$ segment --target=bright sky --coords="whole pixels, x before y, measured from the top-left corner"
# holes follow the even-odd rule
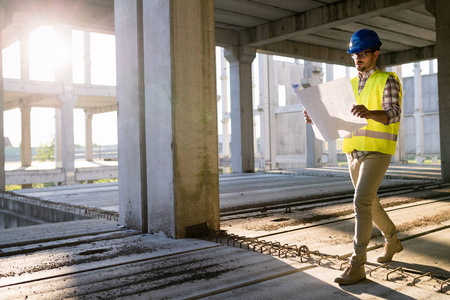
[[[65,45],[55,38],[55,29],[50,26],[43,26],[30,33],[30,79],[34,80],[51,82],[55,80],[55,69],[65,58],[64,53],[69,52]],[[91,71],[91,83],[95,85],[109,85],[114,86],[116,82],[115,55],[115,36],[91,32],[90,37]],[[35,147],[50,142],[55,134],[54,109],[33,107],[31,111],[31,145]],[[117,144],[117,112],[95,114],[93,120],[93,140],[94,144],[108,145]],[[72,39],[73,80],[75,84],[84,84],[84,35],[82,31],[72,30]],[[3,76],[7,78],[20,79],[20,43],[16,42],[3,50]],[[15,109],[4,112],[4,135],[10,139],[13,146],[19,146],[21,138],[20,113],[19,109]],[[74,130],[75,144],[85,145],[85,120],[84,111],[80,109],[74,109]],[[253,85],[254,107],[259,103],[259,88],[258,55],[253,62]],[[222,96],[222,89],[220,77],[221,73],[221,48],[216,47],[217,67],[217,93]],[[413,63],[402,65],[403,77],[413,76]],[[334,65],[334,79],[345,76],[345,67]],[[222,125],[220,121],[222,117],[222,104],[221,99],[218,103],[218,133],[222,134]],[[425,61],[421,63],[422,74],[430,74],[430,61]],[[273,60],[294,62],[294,59],[275,55]],[[433,71],[437,73],[437,63],[435,59],[431,63]],[[356,72],[352,67],[350,76],[355,76]],[[260,137],[259,126],[257,126],[256,136]],[[226,61],[226,67],[229,75],[229,65]],[[230,95],[228,83],[228,95]],[[229,130],[231,134],[231,125]],[[323,67],[325,73],[325,65]]]
[[[55,69],[65,57],[60,53],[67,53],[64,47],[55,37],[54,28],[50,26],[43,26],[30,33],[30,80],[51,82],[55,80]],[[113,35],[91,33],[90,38],[91,50],[91,83],[95,85],[107,85],[114,86],[116,82],[115,59],[115,39]],[[31,145],[35,147],[50,142],[55,134],[55,110],[51,108],[43,108],[33,107],[31,111]],[[107,145],[117,144],[117,115],[115,111],[110,113],[96,114],[93,119],[93,143]],[[72,37],[73,80],[75,84],[84,84],[84,37],[82,31],[73,30]],[[7,78],[20,79],[20,43],[16,42],[3,50],[3,76]],[[21,141],[20,109],[15,109],[4,112],[4,135],[9,138],[13,146],[19,146]],[[85,117],[83,109],[74,109],[74,130],[75,144],[85,145]]]

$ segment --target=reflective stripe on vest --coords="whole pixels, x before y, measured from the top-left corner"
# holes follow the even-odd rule
[[[353,132],[353,136],[364,136],[381,139],[395,141],[397,141],[397,134],[395,134],[384,132],[380,132],[362,129],[360,129],[355,132]]]
[[[388,154],[394,155],[395,151],[398,132],[399,127],[399,123],[395,123],[387,125],[368,119],[368,125],[343,138],[343,152],[348,153],[354,150],[365,151],[376,151]],[[356,77],[352,79],[352,83],[357,103],[364,105],[370,110],[382,110],[382,99],[387,79],[391,74],[399,82],[398,78],[395,73],[382,72],[377,70],[368,79],[362,92],[358,96],[358,78]],[[401,105],[401,88],[400,86],[399,96],[400,103]]]

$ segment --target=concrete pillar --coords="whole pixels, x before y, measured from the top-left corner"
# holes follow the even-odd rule
[[[450,14],[450,2],[445,0],[435,0],[436,33],[437,37],[436,49],[438,62],[438,82],[440,133],[441,159],[442,181],[446,183],[450,181],[450,119],[448,115],[450,112],[450,85],[448,84],[450,81],[450,57],[448,54],[448,48],[450,44],[450,23],[447,18]]]
[[[327,142],[328,146],[328,160],[327,165],[332,166],[338,165],[337,164],[337,156],[336,145],[336,141],[329,141],[331,142]],[[327,82],[335,80],[334,79],[334,66],[331,64],[326,64],[326,80]]]
[[[275,120],[276,116],[274,113],[276,104],[274,103],[273,94],[276,90],[276,84],[270,77],[273,64],[272,56],[263,54],[259,54],[259,81],[260,91],[258,108],[260,117],[260,123],[261,137],[260,141],[261,153],[264,160],[266,170],[272,170],[276,168],[276,124]]]
[[[62,167],[65,173],[66,180],[65,181],[66,184],[75,184],[75,165],[74,161],[75,157],[74,134],[74,124],[73,111],[76,100],[73,91],[73,82],[71,53],[72,51],[72,30],[71,26],[65,25],[59,25],[54,29],[59,41],[61,41],[61,51],[63,51],[67,54],[55,72],[56,81],[61,83],[64,88],[64,93],[59,96],[61,103],[61,131],[62,143],[61,147],[62,163]]]
[[[22,166],[31,166],[32,162],[31,143],[31,106],[22,104],[20,105],[21,119],[21,162]]]
[[[306,124],[306,167],[318,167],[322,166],[322,141],[315,138],[313,130],[311,124]],[[321,83],[321,68],[309,61],[305,61],[304,75],[301,82],[303,87],[306,88],[312,86],[317,85]]]
[[[93,115],[85,110],[85,156],[87,161],[93,161],[93,146],[92,129]]]
[[[228,84],[227,65],[224,54],[224,50],[222,47],[221,54],[221,73],[220,80],[221,78],[222,96],[222,119],[221,121],[223,125],[222,153],[224,157],[230,157],[230,144],[229,125],[229,115],[228,106],[229,101],[228,92]]]
[[[0,191],[5,191],[5,143],[4,138],[5,140],[4,133],[4,97],[3,74],[3,65],[2,61],[3,59],[0,54]],[[4,8],[0,8],[0,49],[3,49],[2,44],[2,30],[7,23],[7,15]]]
[[[430,75],[435,73],[433,60],[429,60],[429,73]]]
[[[417,164],[422,164],[425,159],[424,150],[423,137],[424,139],[423,126],[423,122],[422,99],[422,84],[421,75],[420,62],[415,62],[414,65],[414,109],[415,131],[415,144],[416,160]]]
[[[270,161],[269,150],[268,152],[269,147],[267,143],[269,139],[265,136],[268,131],[266,128],[268,118],[267,114],[268,106],[268,102],[267,83],[267,65],[267,55],[263,54],[258,54],[259,56],[258,62],[259,78],[259,102],[257,108],[259,113],[260,119],[260,148],[261,158],[263,162],[265,169],[268,164],[268,161]]]
[[[405,163],[406,161],[406,147],[405,143],[406,143],[405,133],[404,110],[403,108],[405,104],[403,100],[402,101],[402,106],[400,124],[397,143],[396,148],[396,153],[394,157],[393,155],[392,161],[399,163]],[[391,66],[391,71],[397,74],[398,77],[401,84],[401,88],[403,89],[403,85],[402,68],[401,66],[393,66],[392,68]],[[404,92],[403,95],[404,97]]]
[[[62,132],[61,109],[59,108],[55,108],[55,162],[62,162],[62,135],[61,137]]]
[[[27,81],[28,81],[30,77],[29,78],[30,72],[29,66],[30,56],[30,35],[29,31],[24,30],[21,34],[20,39],[20,57],[21,79]]]
[[[249,47],[244,46],[240,47],[230,47],[225,49],[225,57],[230,63],[231,119],[232,134],[231,147],[232,173],[250,173],[254,172],[253,126],[253,112],[251,64],[256,55],[256,49]]]
[[[91,85],[91,68],[92,64],[91,60],[90,39],[90,32],[83,31],[84,45],[84,83],[87,85]]]
[[[118,116],[118,144],[119,178],[119,221],[122,225],[148,233],[147,198],[147,177],[146,154],[145,119],[144,76],[143,38],[142,1],[137,0],[131,1],[125,1],[115,0],[114,4],[115,22],[116,48],[117,88]],[[167,124],[167,121],[162,124]]]
[[[115,18],[117,57],[117,96],[119,108],[118,130],[119,134],[119,198],[120,222],[129,227],[152,233],[161,232],[172,238],[194,237],[219,230],[218,150],[217,127],[217,112],[215,70],[214,13],[213,0],[178,1],[155,0],[151,1],[125,1],[115,0]]]

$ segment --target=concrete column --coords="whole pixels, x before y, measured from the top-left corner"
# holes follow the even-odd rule
[[[406,161],[406,152],[405,139],[406,141],[405,134],[404,109],[403,108],[405,104],[403,100],[402,102],[402,106],[400,124],[397,143],[396,148],[396,153],[392,160],[398,163],[405,163]],[[403,89],[403,85],[402,68],[401,66],[393,66],[392,68],[391,66],[391,71],[397,74],[398,77],[401,84],[401,88]]]
[[[231,105],[231,120],[232,134],[231,147],[232,173],[250,173],[254,172],[253,126],[253,113],[251,64],[257,54],[254,48],[244,46],[242,47],[231,47],[225,49],[225,57],[230,63]]]
[[[327,165],[333,166],[337,165],[337,158],[336,145],[336,141],[331,141],[327,143],[328,145],[328,160]],[[334,68],[332,64],[326,64],[326,80],[327,82],[335,80],[334,79]]]
[[[224,50],[222,47],[221,56],[221,73],[220,80],[221,78],[222,96],[222,119],[221,121],[223,125],[222,153],[224,157],[230,157],[230,140],[228,124],[229,124],[229,117],[228,105],[229,101],[228,92],[228,81],[227,68],[226,61],[224,55]]]
[[[2,61],[3,61],[2,55],[0,55],[0,191],[5,191],[5,153],[4,120],[4,96],[3,75],[3,65]],[[5,26],[6,17],[4,8],[0,8],[0,26],[0,42],[0,49],[3,49],[2,44],[2,30]]]
[[[74,161],[75,157],[74,134],[74,124],[73,111],[76,100],[73,91],[73,82],[71,53],[72,49],[72,30],[71,26],[65,25],[58,25],[55,29],[58,38],[62,43],[61,48],[67,55],[55,72],[56,81],[61,82],[64,88],[64,93],[59,96],[61,103],[61,131],[62,143],[61,147],[62,161],[62,166],[66,177],[65,184],[75,184],[75,165]]]
[[[416,160],[417,164],[422,164],[425,159],[424,150],[423,137],[424,139],[423,126],[423,122],[422,99],[422,84],[421,75],[420,62],[415,62],[414,65],[414,109],[415,131],[415,138]]]
[[[55,162],[62,162],[62,135],[61,137],[62,132],[61,109],[59,108],[55,108]]]
[[[259,54],[259,60],[258,58],[259,67],[258,65],[259,73],[259,103],[257,107],[259,113],[260,119],[260,135],[261,133],[260,142],[260,146],[261,158],[265,166],[264,165],[264,169],[270,159],[268,155],[270,151],[268,151],[269,147],[266,145],[268,140],[266,137],[266,125],[268,119],[266,115],[268,107],[268,103],[267,86],[265,83],[267,82],[267,55],[263,54]]]
[[[260,123],[261,137],[260,141],[261,153],[264,160],[266,170],[271,170],[276,168],[276,132],[275,114],[273,113],[275,108],[271,101],[271,92],[274,88],[275,84],[269,77],[271,73],[270,68],[273,64],[272,56],[263,54],[259,54],[259,79],[260,93],[258,109],[260,114]]]
[[[91,60],[90,39],[90,32],[83,31],[84,43],[84,81],[86,85],[91,85],[91,67],[92,63]]]
[[[85,110],[85,156],[87,161],[93,161],[93,146],[92,129],[93,115]]]
[[[435,73],[433,60],[429,60],[429,73],[430,75]]]
[[[448,84],[450,81],[450,57],[448,54],[448,48],[450,44],[450,23],[447,18],[450,14],[450,2],[445,0],[435,0],[436,33],[437,37],[436,49],[438,62],[438,73],[439,105],[440,134],[442,181],[446,183],[450,181],[450,119],[448,115],[450,111],[450,85]]]
[[[116,48],[117,84],[118,124],[119,197],[119,221],[122,225],[148,233],[147,198],[147,180],[145,122],[144,73],[143,41],[142,14],[142,1],[137,0],[131,1],[114,0]],[[163,124],[167,124],[167,120]]]
[[[172,238],[182,238],[208,234],[210,230],[219,230],[218,152],[217,128],[217,112],[215,71],[213,2],[207,0],[183,1],[149,0],[123,1],[115,0],[115,13],[118,80],[117,85],[117,97],[119,105],[119,188],[120,220],[128,227],[142,229],[147,222],[147,231],[153,233],[161,232]],[[135,215],[137,220],[130,218]]]
[[[30,55],[30,35],[29,31],[24,31],[21,33],[20,40],[20,61],[21,75],[21,79],[24,80],[28,81],[29,79],[30,71],[29,67]]]
[[[311,124],[306,124],[306,167],[318,167],[322,166],[322,141],[315,138],[313,130]],[[308,61],[305,61],[304,75],[301,82],[303,87],[306,88],[312,86],[317,85],[321,83],[321,68]]]
[[[31,106],[22,104],[20,105],[21,119],[21,162],[22,166],[31,166],[32,162],[31,143]]]

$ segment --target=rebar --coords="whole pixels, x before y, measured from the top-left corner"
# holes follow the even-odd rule
[[[422,277],[426,276],[430,276],[431,279],[433,279],[433,276],[431,272],[429,272],[424,274],[423,274],[415,277],[413,280],[413,281],[412,285],[414,286],[416,282],[416,280],[417,280]]]
[[[392,273],[396,272],[397,271],[401,271],[402,275],[403,273],[403,268],[401,267],[399,267],[387,273],[386,278],[386,280],[388,280],[388,276]]]
[[[369,275],[370,276],[372,276],[372,272],[378,269],[385,267],[387,271],[388,269],[389,271],[389,266],[387,264],[383,264],[375,268],[370,270]]]
[[[448,284],[450,282],[450,278],[446,280],[441,283],[440,288],[440,292],[443,292],[443,286],[444,284]]]

